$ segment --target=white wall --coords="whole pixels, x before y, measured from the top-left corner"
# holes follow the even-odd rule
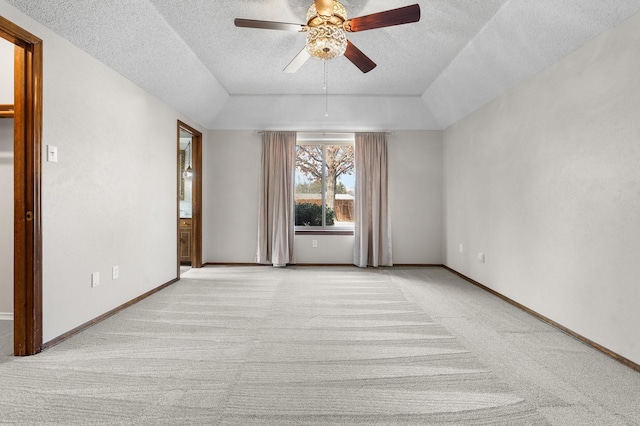
[[[0,104],[14,104],[14,68],[13,64],[14,50],[14,45],[11,43],[0,37]]]
[[[437,121],[420,96],[365,96],[330,94],[329,101],[329,116],[325,115],[325,95],[262,95],[258,96],[242,95],[230,96],[222,109],[212,122],[210,128],[230,130],[251,130],[257,128],[264,130],[286,130],[297,131],[306,129],[351,132],[356,122],[360,131],[378,131],[382,129],[439,129]]]
[[[43,337],[46,342],[148,291],[177,277],[177,158],[176,139],[177,119],[188,120],[120,75],[0,0],[0,14],[44,40],[44,60],[43,145],[58,146],[59,163],[43,162],[42,184],[43,270]],[[92,272],[100,272],[101,284],[95,288],[90,286]],[[120,279],[111,280],[111,267],[119,265]]]
[[[203,261],[217,263],[250,263],[255,261],[259,179],[261,155],[261,135],[251,131],[210,131],[204,153],[204,178]],[[394,263],[426,264],[443,262],[442,243],[442,138],[440,132],[417,131],[395,132],[389,138],[389,168],[392,212]],[[298,235],[295,239],[296,262],[300,263],[329,264],[353,264],[353,236]],[[318,247],[312,247],[313,239],[318,240]]]
[[[390,193],[393,247],[393,260],[395,264],[444,264],[443,241],[443,148],[442,131],[397,131],[389,136],[388,144]]]
[[[0,201],[0,245],[0,319],[11,319],[13,314],[13,244],[14,238],[13,234],[14,226],[13,219],[14,215],[13,206],[13,185],[14,181],[13,172],[13,119],[0,119]]]
[[[208,131],[208,142],[203,148],[203,262],[251,263],[255,261],[257,226],[257,207],[261,151],[261,135],[251,131]]]
[[[444,136],[445,156],[446,261],[447,265],[633,361],[640,363],[640,340],[638,336],[640,289],[640,219],[640,49],[640,15],[636,15],[446,130]],[[477,262],[477,252],[486,253],[486,263]],[[464,244],[464,253],[459,253],[459,243]]]

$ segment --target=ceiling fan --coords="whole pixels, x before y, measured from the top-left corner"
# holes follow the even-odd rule
[[[355,32],[391,26],[416,22],[420,21],[420,8],[417,4],[354,18],[348,20],[345,7],[337,0],[314,0],[313,4],[307,10],[307,24],[298,24],[235,18],[234,24],[239,27],[303,32],[307,33],[306,47],[285,67],[284,72],[294,73],[312,56],[327,60],[343,55],[359,68],[365,74],[376,67],[375,63],[347,39],[345,32]]]

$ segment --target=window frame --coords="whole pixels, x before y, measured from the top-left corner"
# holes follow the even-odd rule
[[[337,226],[333,225],[329,226],[325,225],[326,215],[325,211],[326,205],[326,146],[352,146],[355,150],[355,133],[343,132],[345,133],[299,133],[296,142],[296,152],[298,146],[322,146],[323,151],[321,201],[323,226],[301,226],[295,225],[295,235],[354,235],[355,224],[348,226]],[[296,154],[296,174],[297,172],[297,152]],[[295,194],[294,190],[294,205],[296,205]],[[297,185],[298,181],[294,179],[294,185]],[[355,170],[353,174],[355,176]]]

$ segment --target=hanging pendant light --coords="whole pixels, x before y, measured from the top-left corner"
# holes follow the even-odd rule
[[[187,168],[185,169],[183,173],[183,179],[188,180],[192,179],[193,175],[193,170],[191,166],[191,152],[190,148],[191,142],[189,142],[185,150],[185,155],[187,155],[187,150],[189,150],[188,155],[189,160],[189,164]]]

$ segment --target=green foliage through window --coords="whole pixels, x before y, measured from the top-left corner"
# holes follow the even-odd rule
[[[309,203],[298,203],[295,207],[295,226],[322,226],[322,206],[317,204]],[[326,212],[325,223],[329,226],[334,225],[335,213],[331,208],[327,207]]]

